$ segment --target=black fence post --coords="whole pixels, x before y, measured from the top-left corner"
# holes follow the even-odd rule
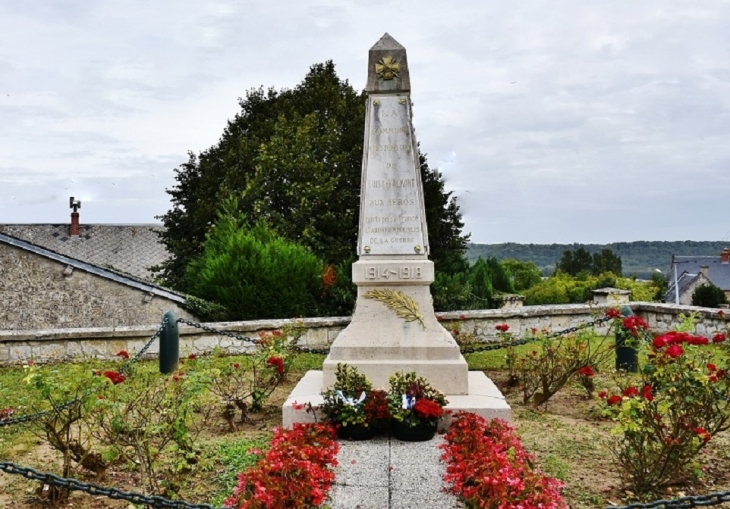
[[[628,331],[622,328],[616,332],[616,369],[633,373],[637,373],[639,369],[638,362],[638,352],[635,346],[636,339]],[[626,306],[621,306],[621,315],[625,317],[633,316],[634,314],[630,307]]]
[[[168,375],[177,369],[179,361],[179,334],[177,320],[173,312],[169,311],[164,314],[164,318],[167,322],[160,335],[159,372]]]

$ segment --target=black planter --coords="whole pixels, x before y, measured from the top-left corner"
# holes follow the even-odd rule
[[[626,345],[633,339],[627,333],[616,333],[616,346],[615,350],[616,354],[616,369],[632,373],[636,373],[639,371],[638,354],[636,348]]]
[[[355,424],[353,425],[344,426],[340,425],[337,429],[337,434],[338,438],[356,441],[367,440],[373,438],[375,435],[375,429],[372,427],[359,424]]]
[[[391,432],[392,436],[401,441],[416,442],[427,441],[433,438],[437,430],[437,425],[434,424],[420,423],[410,427],[407,423],[400,421],[391,421]]]

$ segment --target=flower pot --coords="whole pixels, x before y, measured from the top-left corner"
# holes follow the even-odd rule
[[[433,438],[437,430],[437,425],[428,423],[419,423],[414,426],[411,426],[404,422],[400,421],[391,421],[391,433],[397,440],[412,442],[427,441]]]
[[[353,424],[346,426],[340,425],[337,429],[337,434],[338,438],[356,441],[372,439],[375,435],[375,429],[370,426],[366,426],[362,424]]]

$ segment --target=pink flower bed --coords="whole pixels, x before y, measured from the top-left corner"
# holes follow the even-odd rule
[[[534,465],[534,458],[526,452],[511,426],[501,419],[488,421],[478,415],[467,413],[457,413],[454,418],[442,448],[442,459],[448,464],[444,480],[451,485],[450,490],[464,501],[468,507],[491,509],[561,509],[567,507],[561,496],[562,481],[543,475]]]
[[[337,464],[336,457],[339,448],[336,439],[336,434],[331,426],[320,424],[295,424],[292,430],[276,429],[266,454],[257,464],[238,475],[239,482],[232,496],[225,501],[225,505],[238,509],[271,509],[318,506],[324,502],[330,487],[334,480],[334,468]]]

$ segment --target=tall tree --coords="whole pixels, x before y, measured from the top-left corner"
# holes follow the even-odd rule
[[[279,235],[306,246],[327,263],[338,265],[354,252],[357,237],[360,181],[364,134],[365,94],[356,92],[347,82],[339,79],[332,61],[312,66],[302,83],[290,90],[252,89],[239,102],[241,110],[228,124],[217,144],[198,155],[190,153],[188,161],[176,169],[176,184],[166,192],[172,197],[173,208],[161,217],[166,228],[161,237],[172,257],[160,266],[162,277],[167,284],[182,291],[189,291],[184,271],[190,262],[201,255],[203,242],[215,220],[221,201],[228,196],[237,197],[240,209],[252,224],[262,218]],[[420,155],[421,168],[432,258],[437,265],[456,265],[465,253],[468,236],[462,235],[463,223],[455,198],[445,191],[440,175],[428,167],[425,156]]]
[[[591,273],[593,260],[591,255],[585,248],[581,247],[574,251],[568,250],[564,251],[562,256],[556,267],[558,271],[574,276],[581,272]]]
[[[621,257],[613,253],[612,249],[605,248],[599,253],[593,253],[592,272],[594,275],[598,275],[602,273],[611,272],[616,275],[621,276],[622,274],[622,261]]]

